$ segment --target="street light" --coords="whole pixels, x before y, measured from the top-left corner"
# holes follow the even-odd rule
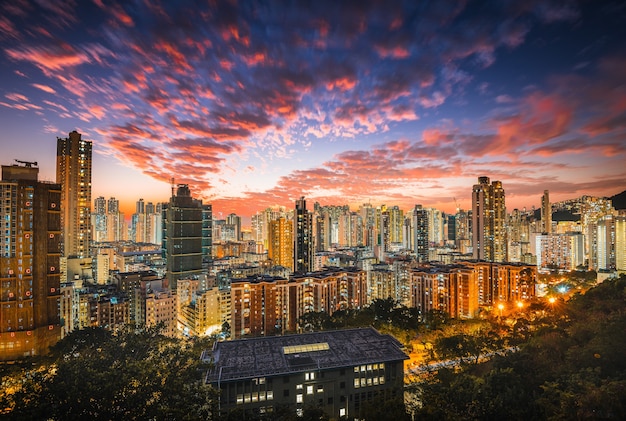
[[[522,309],[524,305],[522,301],[518,301],[517,303],[517,307],[521,310]]]
[[[504,307],[505,306],[501,303],[499,303],[498,306],[499,311],[500,315],[500,319],[502,316],[502,311]]]

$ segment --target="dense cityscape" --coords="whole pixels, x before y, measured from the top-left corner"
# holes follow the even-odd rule
[[[2,214],[5,231],[1,245],[2,300],[0,349],[3,362],[45,354],[56,342],[81,329],[98,328],[117,334],[130,325],[159,330],[160,334],[179,339],[211,336],[216,341],[213,351],[205,350],[202,358],[213,362],[205,381],[223,391],[219,411],[249,409],[258,415],[273,407],[274,395],[258,379],[296,373],[316,363],[315,370],[305,373],[306,380],[313,381],[322,369],[335,379],[324,383],[346,383],[340,372],[356,364],[354,372],[365,375],[354,380],[354,389],[372,386],[390,400],[402,396],[404,354],[401,343],[374,330],[342,330],[313,334],[315,315],[357,311],[383,303],[414,310],[422,319],[436,311],[451,319],[468,320],[489,314],[506,314],[529,305],[538,297],[554,297],[555,283],[538,275],[591,270],[597,283],[626,271],[626,210],[615,210],[611,198],[587,196],[552,204],[547,190],[542,192],[540,209],[506,211],[505,183],[480,176],[469,191],[473,208],[450,214],[418,204],[407,212],[396,206],[363,204],[357,211],[346,206],[309,204],[303,196],[292,207],[265,208],[252,216],[252,229],[242,229],[241,216],[230,213],[224,220],[214,219],[212,205],[193,197],[187,184],[172,185],[170,201],[155,204],[138,199],[135,213],[126,219],[115,198],[91,197],[92,143],[73,130],[67,138],[57,138],[57,183],[38,181],[38,163],[24,161],[2,166]],[[339,418],[362,411],[357,402],[339,404],[331,396],[318,407]],[[254,381],[263,391],[241,393],[241,380]],[[313,382],[307,388],[307,394],[333,394]],[[304,395],[296,394],[297,414],[303,415]],[[287,362],[277,361],[273,349],[282,349]],[[287,395],[275,403],[292,404]],[[326,357],[314,351],[334,351]],[[316,362],[305,354],[316,353]]]
[[[74,1],[16,0],[0,3],[0,417],[9,419],[76,420],[338,421],[626,419],[626,166],[626,3],[617,0],[315,1],[270,0],[152,1]]]

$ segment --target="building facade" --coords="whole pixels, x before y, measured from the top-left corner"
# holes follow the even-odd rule
[[[67,138],[57,138],[56,178],[62,189],[61,198],[62,255],[66,257],[73,256],[85,257],[90,255],[91,229],[91,187],[92,165],[92,142],[81,139],[81,134],[76,131],[72,131]]]
[[[313,223],[312,214],[307,210],[305,198],[301,197],[296,203],[294,215],[294,261],[293,270],[296,272],[302,272],[304,273],[313,271],[314,257],[313,230]]]
[[[203,213],[202,202],[192,197],[188,185],[180,183],[175,194],[171,196],[170,202],[164,208],[163,225],[164,229],[162,246],[166,263],[166,278],[172,290],[176,290],[177,280],[194,276],[199,276],[203,271]]]
[[[494,181],[490,183],[489,177],[478,177],[478,184],[473,186],[472,195],[472,237],[473,255],[474,259],[485,260],[493,262],[502,262],[508,260],[507,248],[506,221],[505,193],[501,181]]]
[[[61,336],[60,315],[61,290],[60,286],[61,200],[61,185],[37,181],[39,169],[26,162],[26,166],[2,166],[2,180],[0,184],[0,221],[2,230],[0,236],[0,360],[6,361],[28,356],[45,354],[50,346],[57,342]]]
[[[331,419],[362,419],[367,415],[363,412],[367,403],[403,400],[404,360],[408,358],[401,349],[401,344],[391,336],[381,334],[371,327],[366,328],[218,342],[214,344],[212,351],[203,353],[202,358],[213,363],[206,377],[206,382],[219,390],[219,410],[222,415],[239,408],[244,414],[270,416],[279,407],[286,408],[301,417],[307,407],[321,408]]]

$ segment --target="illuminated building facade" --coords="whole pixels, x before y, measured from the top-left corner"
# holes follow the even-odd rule
[[[507,261],[508,257],[507,250],[505,194],[501,181],[494,181],[490,183],[489,177],[478,177],[478,184],[473,186],[472,195],[472,237],[473,255],[474,259],[484,260],[494,262],[502,262]]]
[[[0,222],[1,226],[0,245],[0,360],[6,361],[28,356],[45,354],[49,347],[60,339],[60,292],[61,190],[60,185],[37,181],[39,169],[26,162],[26,166],[2,166],[2,180],[0,184]]]
[[[298,321],[301,316],[308,312],[325,312],[331,315],[337,310],[358,309],[368,304],[367,283],[366,271],[352,268],[333,268],[328,270],[303,274],[294,274],[289,279],[269,276],[252,276],[241,279],[233,279],[231,283],[231,307],[232,335],[236,338],[247,335],[255,336],[280,334],[288,331],[294,332],[300,328]]]
[[[450,265],[431,265],[415,268],[410,272],[410,306],[418,308],[423,313],[433,310],[442,311],[455,318],[471,318],[476,316],[481,306],[492,306],[497,303],[527,300],[535,296],[536,267],[531,265],[504,263],[491,263],[480,261],[469,261]]]
[[[274,265],[282,266],[293,270],[294,259],[293,226],[292,222],[283,217],[277,219],[269,222],[268,258],[272,261]]]
[[[536,238],[536,245],[537,267],[541,270],[558,270],[569,271],[576,270],[577,267],[584,264],[584,237],[582,233],[576,232],[561,234],[553,234],[538,235]]]
[[[61,198],[62,255],[66,257],[74,256],[85,257],[90,256],[91,226],[91,187],[92,165],[92,142],[81,139],[81,134],[76,131],[72,131],[67,138],[57,138],[56,178],[62,189]]]

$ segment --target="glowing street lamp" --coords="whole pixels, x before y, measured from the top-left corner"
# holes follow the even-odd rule
[[[502,317],[502,311],[504,307],[505,306],[501,303],[499,303],[497,307],[498,307],[499,311],[500,317]]]
[[[517,303],[517,307],[521,310],[522,309],[524,305],[522,301],[518,301]]]

